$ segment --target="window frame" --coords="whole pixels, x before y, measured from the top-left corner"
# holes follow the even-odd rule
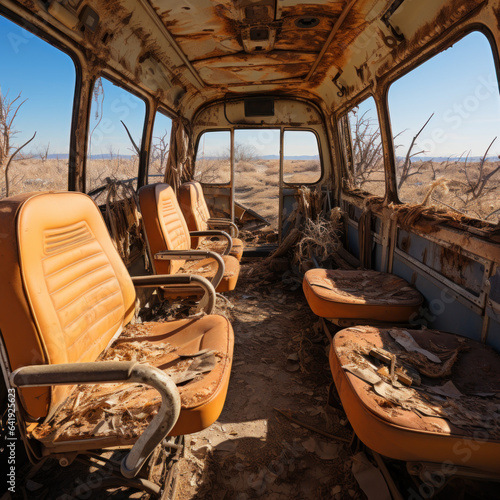
[[[234,175],[233,170],[233,160],[234,138],[234,128],[223,127],[225,128],[214,128],[204,129],[197,137],[195,146],[194,151],[193,163],[194,163],[193,175],[196,175],[196,163],[198,156],[198,151],[201,138],[208,132],[229,132],[230,136],[230,160],[230,175],[228,183],[204,183],[199,180],[200,184],[209,186],[214,187],[231,187],[233,184],[233,179]]]
[[[476,32],[483,34],[488,41],[492,54],[497,80],[497,84],[500,92],[500,56],[499,51],[496,45],[495,37],[487,25],[476,22],[461,28],[455,33],[448,38],[445,32],[441,38],[429,52],[423,55],[418,54],[409,62],[395,68],[389,72],[383,84],[383,104],[390,128],[392,131],[392,124],[389,105],[389,92],[392,85],[416,69],[453,46],[469,35]],[[394,186],[394,192],[390,192],[395,203],[401,205],[409,204],[402,201],[399,196],[399,190],[397,187],[397,181],[396,158],[393,139],[392,141],[393,151],[388,153],[392,156],[394,168],[392,174],[396,182]],[[377,102],[375,95],[374,100]]]
[[[144,153],[146,157],[145,176],[145,184],[138,185],[138,188],[145,185],[149,185],[149,170],[152,151],[153,145],[154,133],[154,129],[156,121],[157,114],[159,113],[168,118],[172,121],[172,125],[176,117],[164,107],[162,106],[158,106],[154,109],[151,109],[151,114],[152,118],[151,123],[151,133],[149,138],[149,150],[147,155]],[[170,148],[172,140],[172,126],[171,129],[169,143],[169,150],[166,159],[165,168],[168,163],[168,159],[170,155]],[[145,129],[144,133],[148,133]],[[146,122],[146,128],[147,128],[147,120]],[[142,149],[141,152],[142,155]]]
[[[78,127],[78,118],[80,113],[83,82],[83,69],[79,58],[77,54],[67,48],[56,38],[38,28],[32,23],[6,7],[0,3],[0,16],[13,23],[68,56],[73,63],[75,70],[75,81],[72,105],[69,141],[68,158],[68,163],[66,187],[68,191],[77,191],[77,182],[78,174],[76,166],[77,149],[76,146],[76,131]]]
[[[382,132],[382,121],[379,112],[379,108],[376,95],[370,92],[363,92],[347,106],[336,116],[331,117],[335,122],[339,139],[340,153],[342,160],[345,174],[353,174],[354,158],[353,140],[349,115],[352,110],[369,99],[372,98],[375,105],[375,109],[380,137],[380,142],[382,150],[382,162],[384,177],[384,194],[376,194],[362,188],[347,188],[346,183],[347,179],[342,175],[343,182],[340,190],[345,193],[352,193],[352,189],[358,189],[365,194],[369,196],[376,196],[386,199],[389,192],[387,188],[388,171],[385,159],[386,157]],[[342,140],[343,134],[341,120],[347,120],[348,132],[347,141]],[[348,157],[350,155],[351,162]],[[349,167],[349,162],[352,165]]]
[[[283,185],[288,187],[311,186],[321,183],[324,179],[325,174],[323,154],[319,135],[316,130],[306,127],[303,128],[299,127],[290,127],[282,126],[280,134],[282,136],[281,140],[283,145],[283,151],[280,152],[280,156],[282,156],[283,163],[283,167],[282,176]],[[320,167],[320,174],[318,179],[313,182],[305,183],[304,182],[298,183],[290,183],[285,181],[285,172],[284,168],[285,154],[285,141],[285,132],[288,131],[311,132],[315,137],[318,150],[319,159]]]
[[[318,149],[320,168],[321,170],[319,179],[311,183],[289,183],[284,181],[284,174],[282,181],[284,186],[288,187],[309,186],[313,186],[322,182],[324,178],[325,174],[323,154],[319,135],[317,131],[308,127],[289,127],[281,125],[269,126],[264,127],[241,125],[232,127],[214,128],[206,128],[197,136],[195,147],[194,164],[196,173],[196,163],[198,150],[200,141],[203,135],[208,132],[230,132],[231,141],[230,145],[231,151],[231,159],[233,158],[234,144],[234,133],[238,130],[260,130],[267,129],[280,131],[280,145],[283,144],[283,151],[280,151],[280,163],[282,155],[284,163],[284,134],[286,130],[305,132],[312,132],[315,136]],[[234,169],[231,161],[231,177],[229,183],[202,183],[214,187],[230,187],[233,183]]]
[[[432,49],[422,55],[420,50],[410,60],[397,65],[380,78],[377,93],[372,92],[368,87],[361,91],[353,98],[342,103],[332,115],[333,126],[338,139],[338,156],[341,160],[345,174],[348,170],[348,162],[342,142],[341,119],[347,117],[348,112],[369,97],[373,97],[377,108],[377,114],[381,131],[381,136],[384,160],[384,168],[386,184],[385,199],[399,205],[405,205],[399,198],[396,179],[396,160],[388,99],[389,90],[391,85],[437,55],[443,52],[473,32],[482,33],[488,40],[492,53],[498,84],[500,89],[500,48],[497,48],[495,37],[487,25],[475,22],[460,28],[451,35],[447,32],[443,33]],[[388,151],[384,145],[384,129],[391,130],[391,134]],[[343,181],[341,181],[340,191],[349,194]],[[380,108],[384,111],[385,117],[380,115]],[[346,178],[342,174],[341,179]]]

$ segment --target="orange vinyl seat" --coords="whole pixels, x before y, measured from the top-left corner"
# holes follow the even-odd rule
[[[381,455],[403,461],[445,463],[455,466],[477,469],[495,474],[500,474],[500,433],[498,403],[500,388],[500,355],[487,345],[456,335],[432,330],[381,329],[368,326],[356,326],[339,331],[334,337],[330,350],[329,359],[332,375],[344,409],[355,432],[362,442]],[[388,364],[384,376],[376,359],[369,354],[376,347],[396,356],[396,375],[401,365],[413,379],[413,385],[391,384]],[[418,349],[423,349],[427,354],[405,349],[396,339],[404,343],[411,337]],[[420,385],[415,389],[417,382],[416,372],[421,376]]]
[[[32,457],[39,459],[44,456],[114,446],[133,446],[130,457],[147,436],[152,447],[146,455],[168,435],[188,434],[202,430],[218,418],[224,403],[230,375],[234,340],[232,327],[226,318],[216,315],[160,323],[130,324],[135,314],[135,282],[137,286],[148,286],[147,281],[163,279],[174,284],[179,276],[130,277],[113,244],[99,210],[90,197],[79,192],[27,194],[0,200],[0,232],[2,236],[0,274],[0,326],[2,343],[8,360],[7,373],[12,373],[6,384],[17,387],[18,408],[23,419],[19,426]],[[165,403],[169,421],[157,421]],[[131,470],[126,465],[124,475],[131,478],[141,467]],[[205,366],[195,369],[200,355]],[[155,421],[157,428],[153,434],[149,431]],[[186,282],[191,278],[183,276],[181,281]],[[177,388],[175,380],[184,383]]]
[[[214,278],[218,267],[217,261],[210,257],[188,262],[189,255],[197,256],[204,251],[191,249],[191,236],[173,189],[168,184],[158,183],[141,187],[138,192],[140,207],[148,241],[156,274],[172,274],[176,273],[200,275],[210,280]],[[224,272],[219,284],[214,284],[217,292],[224,292],[234,290],[239,276],[240,268],[238,260],[232,256],[215,254],[219,258],[223,258]],[[186,256],[168,260],[162,260],[170,253],[180,252]]]
[[[178,194],[178,200],[186,221],[188,227],[190,231],[205,231],[213,227],[221,228],[233,226],[229,220],[219,219],[212,219],[204,196],[203,189],[200,183],[196,181],[189,181],[180,186]],[[206,248],[221,253],[225,250],[225,242],[214,241],[204,237],[192,237],[192,248]],[[232,247],[229,254],[235,257],[240,261],[243,255],[244,247],[243,241],[236,237],[232,237]]]
[[[394,275],[370,270],[341,270],[311,269],[305,273],[303,281],[303,290],[309,305],[314,313],[318,316],[331,319],[382,322],[408,322],[412,315],[418,311],[423,301],[422,295],[404,280]]]

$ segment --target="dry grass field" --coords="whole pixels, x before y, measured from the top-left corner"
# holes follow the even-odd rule
[[[278,225],[279,201],[279,159],[269,160],[255,159],[247,161],[239,161],[235,167],[235,200],[258,213],[270,222],[272,228],[277,229]],[[319,161],[311,160],[284,160],[284,182],[292,184],[308,184],[316,181],[320,178],[321,169]],[[230,165],[228,159],[219,159],[217,160],[205,160],[197,162],[197,180],[208,183],[228,183],[230,178]]]
[[[45,161],[38,159],[21,159],[13,162],[10,167],[9,174],[9,195],[12,196],[23,193],[29,192],[55,190],[63,190],[67,189],[68,177],[68,164],[67,160],[49,159]],[[1,188],[1,197],[5,196],[5,189],[4,178],[0,182]]]
[[[462,162],[452,161],[416,161],[413,165],[411,172],[419,172],[407,178],[400,190],[400,198],[403,202],[412,203],[421,203],[429,193],[432,185],[436,184],[426,204],[458,211],[471,217],[485,219],[494,223],[500,221],[500,170],[488,179],[479,197],[475,198],[471,188],[479,181],[480,166],[479,162],[473,162],[466,165]],[[383,195],[384,191],[383,172],[378,171],[371,174],[368,181],[358,186],[372,194]],[[497,168],[500,162],[486,161],[483,167],[483,179]],[[474,189],[477,194],[478,189]]]
[[[479,175],[479,162],[467,164],[467,178],[463,162],[414,162],[412,172],[419,172],[409,177],[403,185],[400,191],[401,200],[410,203],[418,203],[423,201],[433,183],[439,184],[430,195],[428,202],[441,208],[448,208],[495,223],[500,219],[500,171],[491,176],[486,183],[481,195],[475,199],[470,189],[470,183],[475,184]],[[260,214],[271,222],[273,228],[277,228],[279,201],[279,160],[255,160],[241,161],[236,164],[235,175],[235,197],[237,201]],[[13,162],[10,171],[10,195],[33,191],[64,190],[67,185],[67,160],[50,159],[43,161],[39,159],[24,159]],[[122,180],[134,178],[137,174],[137,158],[127,159],[116,157],[112,159],[90,160],[88,165],[87,184],[89,191],[105,184],[107,177]],[[320,174],[319,161],[285,160],[284,165],[284,182],[292,184],[305,184],[315,182]],[[212,183],[228,183],[230,169],[228,160],[206,160],[197,163],[197,178],[203,182]],[[360,186],[364,190],[381,195],[384,189],[383,173],[378,171],[371,174],[368,180]],[[483,169],[486,175],[497,167],[498,162],[486,162]],[[154,162],[151,174],[161,175],[159,164]],[[150,182],[158,182],[162,177],[150,177]],[[5,196],[5,187],[2,181],[1,196]]]
[[[9,174],[10,196],[26,192],[57,190],[66,190],[68,179],[68,159],[50,159],[44,160],[31,158],[14,161],[11,166]],[[106,184],[106,178],[122,180],[132,179],[137,176],[138,162],[136,158],[124,158],[117,157],[110,159],[92,159],[87,162],[87,192]],[[158,162],[154,162],[150,174],[158,174]],[[4,182],[0,182],[1,188],[0,194],[3,198],[5,194]],[[154,182],[159,181],[155,178]]]

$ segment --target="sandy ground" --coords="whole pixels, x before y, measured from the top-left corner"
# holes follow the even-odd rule
[[[294,424],[277,412],[275,408],[292,411],[297,419],[344,438],[350,438],[351,432],[343,411],[327,406],[328,387],[332,380],[328,364],[325,335],[314,333],[312,326],[316,319],[309,310],[300,288],[293,292],[286,286],[266,284],[260,285],[252,281],[250,267],[245,265],[236,291],[231,295],[233,324],[235,335],[235,349],[232,376],[224,409],[218,421],[204,431],[187,437],[188,448],[180,471],[178,499],[207,499],[244,500],[252,498],[279,499],[320,499],[365,498],[351,473],[351,453],[348,444],[329,439]]]

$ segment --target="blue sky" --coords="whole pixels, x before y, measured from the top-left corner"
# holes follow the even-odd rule
[[[491,48],[486,38],[481,33],[473,33],[445,51],[393,84],[389,93],[389,101],[393,132],[407,131],[398,137],[397,143],[402,145],[397,154],[404,154],[413,136],[431,114],[435,115],[419,139],[419,149],[426,149],[426,156],[441,156],[458,155],[470,149],[473,156],[481,155],[495,135],[500,136],[500,102]],[[71,116],[75,79],[75,69],[72,61],[68,56],[0,16],[0,88],[12,98],[22,91],[22,99],[28,99],[19,112],[15,128],[20,131],[14,142],[18,145],[37,131],[36,140],[30,146],[33,153],[50,142],[50,152],[64,154],[68,151]],[[138,144],[141,138],[145,107],[142,101],[103,79],[105,98],[102,119],[92,138],[92,154],[108,154],[111,148],[114,153],[130,154],[130,144],[120,120],[126,123]],[[237,133],[236,141],[251,143],[260,155],[279,154],[278,131],[266,131],[261,129]],[[286,155],[316,154],[315,145],[307,134],[301,138],[298,134],[286,142]],[[205,147],[205,154],[215,155],[226,148],[224,141],[211,140]],[[154,136],[170,128],[170,119],[158,118]],[[490,152],[490,156],[500,154],[500,137]],[[360,112],[370,109],[374,113],[372,104],[360,105]],[[96,124],[94,102],[91,129]]]
[[[419,148],[413,151],[426,150],[426,156],[440,156],[459,155],[470,150],[473,156],[481,156],[495,136],[499,136],[488,156],[500,155],[500,99],[492,52],[489,42],[483,34],[476,32],[470,34],[445,51],[439,54],[400,79],[391,86],[389,93],[389,104],[393,134],[409,129],[397,138],[396,144],[403,144],[398,150],[398,154],[406,153],[412,138],[424,124],[434,111],[435,114],[418,139]]]
[[[20,109],[15,122],[15,129],[21,132],[15,137],[14,144],[21,144],[36,131],[37,135],[34,141],[27,148],[36,151],[38,147],[46,145],[50,142],[52,153],[68,153],[69,146],[69,134],[75,83],[75,69],[71,58],[14,24],[0,17],[0,86],[4,96],[8,90],[11,100],[22,91],[22,99],[28,99]]]
[[[105,78],[101,78],[102,88],[102,93],[94,94],[91,110],[90,130],[91,136],[89,147],[91,155],[104,155],[108,154],[119,155],[127,155],[136,154],[125,129],[121,122],[125,123],[137,146],[140,147],[142,136],[146,109],[144,101],[112,83]]]

